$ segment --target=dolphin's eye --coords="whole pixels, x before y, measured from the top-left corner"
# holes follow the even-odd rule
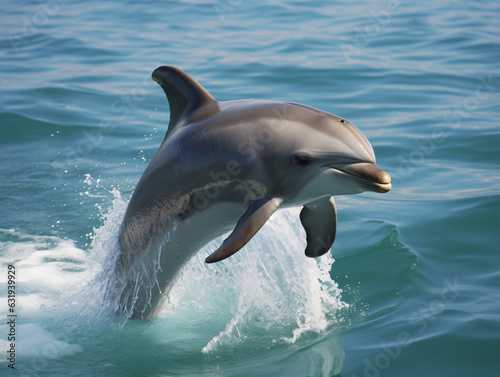
[[[300,154],[295,154],[292,158],[293,164],[300,167],[306,167],[310,165],[313,161],[314,160],[310,157],[306,155]]]
[[[340,119],[338,120],[342,123],[345,123],[345,120],[344,119]]]

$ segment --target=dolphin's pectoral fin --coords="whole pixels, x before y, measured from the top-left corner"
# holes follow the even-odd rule
[[[329,251],[335,239],[337,223],[337,217],[335,203],[333,197],[328,197],[308,204],[304,206],[300,214],[300,220],[306,232],[307,240],[307,246],[305,250],[306,257],[315,257],[320,256]]]
[[[249,207],[247,210],[239,220],[235,228],[231,234],[216,251],[206,258],[205,262],[208,263],[218,262],[232,255],[242,248],[257,232],[277,209],[284,199],[277,197],[266,197],[251,202]]]

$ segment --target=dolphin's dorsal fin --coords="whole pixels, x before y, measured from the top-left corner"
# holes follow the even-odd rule
[[[206,258],[205,262],[208,263],[218,262],[232,255],[242,248],[257,232],[265,223],[269,218],[278,208],[283,201],[283,199],[278,197],[264,197],[264,198],[252,201],[248,209],[239,220],[235,228],[231,234],[216,251]]]
[[[209,104],[217,102],[199,83],[188,74],[177,68],[169,66],[162,66],[153,71],[152,78],[162,87],[168,99],[170,110],[170,123],[166,134],[165,139],[173,132],[180,120],[185,119],[197,109]]]
[[[307,244],[305,251],[306,256],[311,257],[315,257],[320,256],[329,251],[335,239],[337,223],[337,218],[335,202],[333,197],[325,198],[306,204],[303,208],[300,214],[300,220],[306,232]]]

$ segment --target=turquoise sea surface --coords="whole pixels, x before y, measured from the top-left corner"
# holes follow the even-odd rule
[[[412,376],[500,376],[500,2],[451,1],[254,1],[230,0],[200,1],[42,1],[2,2],[0,32],[0,376]],[[206,266],[203,259],[223,241],[220,237],[201,250],[184,268],[158,318],[152,321],[122,320],[108,311],[106,278],[117,252],[118,229],[134,187],[163,140],[169,120],[169,105],[161,88],[151,80],[151,72],[160,65],[175,65],[195,77],[218,101],[254,98],[299,102],[347,118],[366,135],[374,147],[378,165],[392,176],[393,189],[385,195],[371,193],[337,197],[339,231],[331,252],[316,260],[304,257],[305,235],[299,220],[299,209],[279,210],[243,250],[221,263]]]

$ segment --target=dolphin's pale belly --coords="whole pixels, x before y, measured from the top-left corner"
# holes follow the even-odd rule
[[[159,310],[161,301],[165,298],[179,273],[191,257],[210,241],[230,231],[247,208],[241,204],[225,202],[210,206],[202,211],[198,212],[186,219],[177,223],[171,231],[157,239],[151,241],[145,254],[149,260],[155,259],[160,261],[153,268],[157,271],[150,271],[150,275],[155,273],[157,277],[141,282],[144,286],[137,288],[137,282],[130,282],[128,289],[139,291],[141,295],[133,295],[137,301],[133,303],[134,309],[133,317],[140,318],[154,318]],[[143,269],[142,258],[137,260],[134,269]],[[159,252],[159,258],[155,257]]]

